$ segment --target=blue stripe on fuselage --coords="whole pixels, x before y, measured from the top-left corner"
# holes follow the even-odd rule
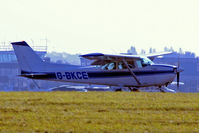
[[[97,71],[99,72],[87,72],[88,76],[88,80],[90,77],[90,79],[95,78],[114,78],[114,77],[116,78],[128,76],[131,76],[131,73],[127,71],[125,72],[113,72],[115,71],[109,72],[111,71],[107,72],[103,72]],[[56,79],[56,74],[52,72],[44,72],[41,74],[40,74],[41,72],[33,72],[21,71],[22,75],[20,75],[28,78],[39,79]],[[134,71],[134,74],[137,76],[146,76],[160,74],[171,74],[175,72],[173,71]],[[27,74],[32,74],[30,75],[25,75]]]
[[[116,77],[129,76],[133,75],[129,72],[88,72],[88,77],[91,78],[103,78]],[[134,71],[134,74],[137,76],[145,76],[157,74],[170,74],[175,72],[173,71]]]

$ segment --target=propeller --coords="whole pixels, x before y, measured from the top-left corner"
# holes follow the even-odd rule
[[[180,74],[179,69],[180,65],[180,61],[179,57],[180,55],[178,53],[178,60],[177,73],[177,88],[179,91],[179,86],[180,78]]]
[[[177,73],[176,71],[177,77],[177,88],[179,91],[180,81],[180,72],[184,71],[182,70],[184,69],[180,69],[180,55],[178,55],[178,60]]]
[[[180,77],[180,73],[178,69],[177,70],[177,88],[179,91],[179,87]]]

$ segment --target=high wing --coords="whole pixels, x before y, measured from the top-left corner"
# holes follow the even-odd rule
[[[81,55],[79,56],[90,60],[94,60],[93,61],[91,64],[92,65],[102,65],[108,63],[106,62],[110,62],[114,60],[115,61],[119,61],[126,60],[126,61],[135,59],[139,59],[143,57],[147,57],[152,60],[154,60],[155,57],[161,56],[173,53],[171,52],[164,52],[160,53],[156,53],[144,55],[136,55],[120,54],[109,54],[97,53],[93,53]]]
[[[115,54],[111,54],[95,53],[91,53],[89,54],[81,55],[79,56],[87,59],[92,60],[93,60],[93,63],[90,65],[100,65],[104,64],[108,62],[110,62],[114,60],[115,61],[121,61],[126,60],[126,61],[134,59],[139,59],[143,56],[135,55],[127,55]]]

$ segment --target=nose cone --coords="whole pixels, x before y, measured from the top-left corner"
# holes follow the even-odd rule
[[[177,68],[177,72],[183,72],[184,70],[185,69],[179,68]]]
[[[179,73],[184,71],[185,70],[176,66],[173,66],[173,68],[174,72]]]

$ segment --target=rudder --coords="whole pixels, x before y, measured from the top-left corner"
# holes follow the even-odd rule
[[[19,65],[21,69],[21,71],[23,71],[32,72],[41,70],[43,65],[44,65],[44,62],[42,60],[33,50],[25,41],[20,41],[22,42],[13,42],[11,43],[14,49]]]

